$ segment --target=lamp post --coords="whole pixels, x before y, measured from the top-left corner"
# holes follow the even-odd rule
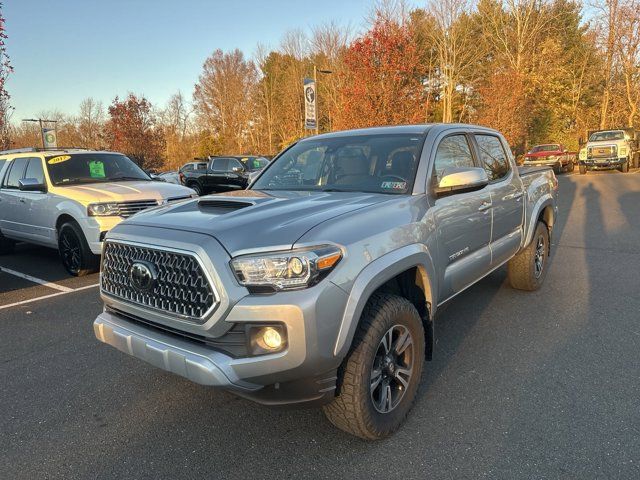
[[[42,140],[43,149],[46,149],[45,138],[44,139],[43,127],[43,123],[54,123],[54,127],[56,130],[56,138],[57,136],[57,120],[51,120],[43,119],[37,118],[39,119],[24,119],[21,121],[26,122],[32,122],[39,123],[41,136]]]
[[[324,69],[318,69],[315,64],[313,67],[313,78],[316,90],[316,121],[315,134],[318,135],[319,133],[319,110],[318,105],[319,107],[318,96],[319,90],[317,80],[317,73],[326,74],[333,74],[332,70]]]

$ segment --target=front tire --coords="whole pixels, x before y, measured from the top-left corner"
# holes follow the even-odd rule
[[[75,222],[67,222],[61,226],[58,235],[58,249],[63,265],[70,275],[80,277],[98,271],[99,267],[99,256],[92,253],[81,229]]]
[[[0,233],[0,255],[4,255],[8,254],[13,253],[15,246],[16,242],[7,238]]]
[[[628,161],[625,161],[620,168],[620,171],[623,173],[628,173],[629,169],[629,165]]]
[[[528,291],[534,291],[539,289],[544,281],[546,275],[548,259],[550,251],[550,237],[548,228],[543,222],[538,221],[532,240],[527,247],[526,247],[508,262],[508,278],[513,288]]]
[[[376,293],[369,300],[364,310],[350,351],[342,367],[339,382],[339,392],[333,402],[324,407],[325,416],[337,427],[346,432],[367,440],[381,439],[390,435],[400,427],[414,403],[421,378],[425,355],[425,335],[422,320],[414,305],[403,297],[384,293]]]

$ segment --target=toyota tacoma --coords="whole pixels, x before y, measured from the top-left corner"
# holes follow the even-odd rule
[[[440,306],[506,263],[511,286],[523,290],[537,290],[545,280],[556,213],[557,179],[548,167],[517,167],[504,137],[498,131],[469,125],[440,124],[375,128],[332,133],[302,139],[279,154],[246,190],[148,209],[110,229],[102,252],[101,293],[106,307],[93,323],[97,339],[155,366],[203,385],[223,388],[260,403],[274,405],[322,405],[329,420],[339,428],[365,439],[381,439],[399,428],[415,400],[425,364],[434,352],[434,319]]]

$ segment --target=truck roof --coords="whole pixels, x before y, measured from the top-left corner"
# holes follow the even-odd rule
[[[300,141],[315,140],[315,139],[345,137],[351,136],[364,135],[404,134],[411,134],[424,135],[431,130],[445,130],[455,128],[469,128],[474,130],[490,132],[497,132],[494,130],[480,125],[457,123],[432,123],[428,124],[414,124],[394,126],[385,126],[346,130],[321,134],[301,139]]]

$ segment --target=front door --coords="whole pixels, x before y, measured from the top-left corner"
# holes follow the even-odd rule
[[[476,191],[459,193],[437,198],[433,208],[434,222],[437,226],[438,254],[441,258],[440,265],[445,267],[440,284],[438,301],[442,302],[466,288],[488,272],[490,264],[491,210],[491,194],[484,188]],[[432,184],[436,186],[447,168],[476,167],[467,136],[461,133],[448,136],[441,140],[437,148],[432,175]]]
[[[229,158],[216,158],[211,161],[210,173],[207,176],[207,182],[206,186],[209,191],[224,191],[228,190],[227,185],[228,181],[227,176],[228,176],[229,162]]]

